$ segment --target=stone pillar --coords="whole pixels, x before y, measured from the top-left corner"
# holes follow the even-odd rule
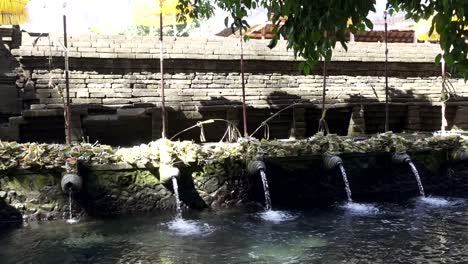
[[[303,107],[293,107],[293,119],[290,126],[290,138],[293,139],[301,139],[305,137],[306,131],[305,112],[305,108]]]
[[[348,128],[348,135],[352,136],[361,135],[366,133],[366,128],[364,114],[364,110],[363,106],[353,106],[351,116]]]
[[[0,140],[9,141],[19,141],[20,139],[20,125],[24,123],[25,123],[25,121],[23,117],[11,117],[10,116],[8,125],[4,126],[0,126]]]
[[[15,79],[12,77],[8,77],[2,76],[0,79],[0,114],[19,115],[21,111],[21,98],[18,97],[17,89],[15,85]]]
[[[82,109],[71,107],[71,141],[72,143],[76,143],[81,142],[84,138],[85,136],[82,127],[82,114],[87,114],[87,110],[86,109]],[[65,134],[67,137],[67,134],[65,130]],[[65,129],[66,131],[66,126]]]
[[[405,130],[410,131],[419,131],[421,128],[420,110],[420,106],[414,105],[410,105],[407,109],[407,118],[405,126]]]
[[[162,119],[161,110],[158,108],[150,108],[152,109],[147,109],[147,113],[151,113],[152,125],[151,132],[152,130],[152,140],[156,140],[161,138],[162,136]],[[168,136],[170,135],[165,135]]]
[[[457,108],[454,120],[454,124],[452,130],[468,130],[468,106],[458,106],[458,108]]]
[[[226,120],[227,120],[233,123],[238,130],[239,128],[239,131],[242,131],[241,127],[239,126],[240,122],[240,112],[238,108],[233,107],[226,109]]]

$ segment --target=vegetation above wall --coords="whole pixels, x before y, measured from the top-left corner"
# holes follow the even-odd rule
[[[245,19],[250,9],[261,7],[267,10],[273,26],[273,36],[269,47],[274,47],[281,37],[287,38],[288,48],[293,50],[295,55],[305,58],[304,70],[307,74],[321,59],[330,60],[333,49],[338,41],[345,49],[347,45],[347,32],[357,33],[359,31],[365,31],[366,28],[373,29],[373,23],[367,18],[370,12],[375,12],[376,1],[339,0],[335,1],[314,1],[312,5],[309,0],[293,0],[277,1],[255,0],[236,1],[230,0],[196,0],[179,0],[180,15],[182,19],[188,14],[195,18],[211,17],[217,7],[228,12],[230,16],[225,19],[226,27],[230,23],[232,28],[242,27],[246,30],[249,26]],[[454,1],[420,0],[389,0],[386,5],[390,13],[397,11],[404,12],[407,18],[417,21],[421,19],[430,20],[431,24],[429,35],[434,32],[440,35],[440,46],[443,51],[435,60],[439,63],[443,58],[448,65],[454,68],[464,77],[468,79],[468,44],[466,40],[468,33],[466,29],[468,25],[468,6],[467,1],[458,0]]]
[[[405,137],[388,132],[370,138],[362,139],[343,137],[332,134],[328,135],[318,134],[308,139],[291,141],[273,141],[250,139],[242,139],[235,143],[213,143],[200,145],[190,141],[171,141],[163,139],[130,148],[115,148],[105,145],[84,143],[73,145],[27,143],[5,142],[0,141],[0,171],[15,169],[66,169],[66,161],[72,159],[79,160],[86,165],[96,165],[126,163],[136,167],[158,167],[161,162],[185,165],[196,163],[200,165],[215,163],[221,163],[227,160],[238,160],[243,161],[261,157],[284,157],[293,156],[352,153],[393,152],[451,149],[468,150],[468,139],[459,136],[437,137]]]

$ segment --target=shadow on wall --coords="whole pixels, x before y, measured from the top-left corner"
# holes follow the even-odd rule
[[[412,90],[405,91],[393,88],[389,88],[389,127],[391,131],[398,133],[406,131],[416,131],[431,132],[440,130],[441,124],[441,107],[437,106],[431,105],[431,100],[424,96],[415,96]],[[374,91],[374,96],[351,95],[347,102],[361,104],[364,115],[366,134],[373,134],[385,131],[385,104],[381,102],[385,100],[385,94],[379,95]],[[447,130],[453,128],[457,106],[453,105],[449,105],[446,109],[446,118],[448,123]],[[466,100],[466,98],[460,97],[456,97],[450,101],[461,100]]]
[[[298,103],[298,107],[303,107],[310,104],[310,101],[303,99],[299,96],[290,94],[283,92],[273,92],[268,95],[264,101],[259,98],[257,107],[253,106],[251,102],[248,102],[247,109],[247,125],[249,136],[259,127],[262,126],[262,123],[272,116],[278,114],[266,123],[269,125],[261,127],[253,136],[259,139],[267,138],[272,139],[282,139],[289,138],[291,131],[294,125],[294,108],[287,109],[279,113],[280,110],[293,104]],[[195,121],[186,119],[186,122],[195,124],[196,122],[212,118],[220,118],[228,120],[236,124],[242,135],[243,131],[243,123],[242,102],[239,100],[230,100],[225,97],[222,96],[218,97],[211,97],[210,100],[202,101],[200,103],[198,120]],[[217,125],[211,124],[204,126],[207,141],[219,141],[226,130],[226,124],[218,123]],[[192,139],[198,139],[200,130],[196,129],[191,132],[186,132],[184,137],[179,138]],[[301,117],[297,117],[299,122],[304,122]]]
[[[0,198],[0,229],[1,227],[10,226],[21,226],[23,218],[21,212],[19,211],[15,208],[9,205],[4,199],[5,198]]]
[[[275,207],[280,208],[313,208],[346,202],[346,194],[343,179],[338,168],[328,171],[324,170],[321,156],[304,156],[291,158],[267,158],[265,162],[268,169],[267,174],[271,198]],[[396,165],[391,162],[391,156],[387,153],[378,153],[368,154],[347,154],[342,156],[353,197],[356,202],[404,202],[408,199],[419,195],[418,187],[410,168],[407,164],[401,165]],[[412,155],[414,162],[420,173],[421,179],[428,194],[433,195],[449,195],[457,197],[466,197],[466,191],[468,187],[468,182],[461,172],[466,171],[467,166],[459,167],[452,167],[456,170],[450,178],[446,174],[447,168],[446,151],[428,151]],[[250,199],[264,203],[264,196],[260,177],[252,177],[253,187],[250,193]]]
[[[117,146],[131,146],[148,142],[161,137],[161,124],[160,109],[151,104],[147,103],[119,109],[95,105],[76,105],[77,113],[73,118],[75,130],[80,130],[85,141],[102,143]],[[264,101],[259,100],[263,108],[255,108],[249,105],[247,109],[248,132],[252,134],[259,126],[260,128],[254,136],[258,138],[281,139],[289,138],[293,129],[299,135],[307,137],[313,135],[317,132],[321,111],[317,105],[296,95],[292,95],[284,92],[271,92]],[[210,100],[201,101],[194,111],[181,111],[168,106],[168,134],[169,138],[190,127],[195,127],[182,133],[173,139],[178,140],[193,140],[201,143],[202,128],[195,126],[199,122],[211,119],[229,120],[236,124],[241,134],[243,129],[241,100],[230,100],[225,97],[211,97]],[[54,117],[39,117],[21,125],[21,141],[64,142],[64,128],[62,115]],[[331,132],[340,135],[347,135],[352,107],[328,108],[326,119]],[[384,105],[365,105],[365,112],[367,133],[379,131],[384,119]],[[206,142],[218,142],[226,135],[227,123],[223,121],[217,121],[203,125],[203,134]],[[406,113],[406,106],[391,106],[392,115],[399,114],[396,125],[402,129],[405,123]],[[267,122],[268,126],[261,127],[263,122],[275,114],[277,115]],[[369,102],[371,100],[358,97],[354,97],[350,100],[360,100]],[[281,110],[295,103],[299,104],[276,114]]]
[[[197,110],[189,111],[178,111],[174,109],[170,109],[168,116],[168,133],[170,138],[181,132],[174,140],[193,140],[196,142],[201,142],[202,136],[202,132],[207,142],[219,142],[224,136],[228,127],[228,123],[223,121],[216,121],[212,123],[205,124],[201,127],[195,127],[182,133],[182,131],[196,125],[197,123],[211,119],[217,119],[228,120],[232,122],[240,129],[239,124],[241,119],[239,119],[239,112],[242,107],[241,101],[229,100],[222,96],[220,97],[212,97],[208,100],[200,101],[200,106],[196,106]]]
[[[7,47],[9,46],[3,41],[2,40],[0,35],[0,74],[11,73],[18,67],[20,66],[19,62],[16,59],[11,53],[9,49]]]
[[[191,209],[195,209],[199,210],[207,208],[208,206],[197,191],[193,180],[192,173],[195,169],[188,167],[181,167],[181,175],[178,179],[179,190],[180,200]],[[173,193],[175,192],[172,185],[172,181],[169,182],[164,185],[168,189]]]
[[[174,135],[179,132],[202,121],[210,119],[223,119],[228,120],[235,124],[241,133],[243,133],[242,110],[242,102],[239,100],[230,100],[225,97],[222,96],[218,97],[212,97],[208,100],[200,101],[201,106],[198,107],[198,111],[189,112],[175,111],[171,111],[169,115],[169,134]],[[301,97],[283,92],[273,92],[267,96],[262,108],[256,108],[251,105],[247,105],[247,122],[248,132],[250,135],[267,119],[285,107],[297,103],[302,107],[309,104],[308,100],[301,99]],[[290,130],[293,126],[293,108],[284,111],[268,121],[269,139],[280,139],[289,138],[290,134]],[[227,123],[221,121],[203,125],[203,129],[205,137],[208,142],[215,142],[221,140],[226,132],[227,127]],[[197,127],[183,133],[176,137],[176,139],[182,139],[200,141],[201,128]],[[261,139],[266,137],[265,128],[261,128],[253,137]]]
[[[127,108],[119,109],[103,107],[98,108],[89,109],[86,115],[78,115],[77,118],[81,119],[83,135],[86,141],[93,142],[99,141],[100,143],[118,146],[132,146],[137,145],[151,141],[152,137],[152,115],[144,108]]]

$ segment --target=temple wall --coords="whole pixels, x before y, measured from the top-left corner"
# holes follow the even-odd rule
[[[165,211],[175,211],[176,205],[171,182],[162,182],[157,169],[135,168],[127,164],[82,166],[79,173],[83,181],[83,186],[80,192],[73,194],[73,217],[101,217],[135,215]],[[6,172],[0,172],[0,222],[8,220],[23,220],[27,221],[42,220],[65,219],[69,217],[69,196],[62,191],[60,183],[63,172],[55,170],[15,170]],[[194,164],[181,168],[181,175],[178,181],[180,198],[185,208],[200,210],[207,208],[218,209],[225,207],[231,207],[245,199],[247,195],[241,180],[242,168],[235,164],[231,164],[229,172],[223,169],[208,166],[203,168]]]
[[[100,36],[71,36],[69,40],[70,74],[70,95],[74,110],[73,121],[73,140],[89,139],[111,144],[132,145],[160,137],[160,90],[159,45],[155,37]],[[198,121],[214,118],[229,119],[240,125],[241,85],[239,70],[239,41],[231,38],[195,39],[185,38],[166,38],[165,43],[165,92],[167,105],[169,109],[169,134],[173,135]],[[320,116],[322,86],[322,68],[320,64],[310,75],[304,75],[299,69],[300,59],[295,59],[291,51],[287,51],[285,42],[281,40],[274,50],[267,49],[268,40],[251,40],[245,44],[246,98],[249,113],[248,128],[250,133],[276,110],[294,103],[299,104],[270,122],[270,138],[288,138],[292,129],[297,137],[306,137],[315,134]],[[331,109],[327,117],[331,132],[345,135],[350,132],[376,133],[383,130],[383,103],[385,98],[384,57],[384,44],[356,42],[349,44],[348,52],[338,47],[328,68],[326,106]],[[440,93],[441,87],[440,66],[435,65],[434,58],[440,51],[437,44],[424,44],[389,43],[389,90],[391,106],[391,129],[396,132],[409,131],[434,131],[440,128]],[[53,36],[40,38],[34,43],[35,38],[23,34],[21,47],[10,51],[21,64],[16,82],[24,110],[33,111],[9,122],[14,124],[0,132],[0,138],[24,141],[31,140],[45,141],[39,135],[45,132],[36,124],[37,116],[52,116],[57,120],[62,114],[54,109],[63,107],[62,91],[65,86],[61,43],[61,39]],[[468,129],[468,120],[463,114],[466,109],[468,91],[465,81],[454,76],[450,79],[453,86],[453,95],[448,104],[447,117],[450,128]],[[214,125],[208,132],[208,140],[217,141],[226,127]],[[138,133],[142,137],[135,137],[124,123],[133,121],[144,125]],[[101,135],[105,132],[99,124],[104,124],[123,132],[107,137]],[[49,120],[56,131],[51,134],[59,134],[63,126]],[[22,131],[21,126],[38,127],[38,132]],[[199,134],[190,132],[181,137],[196,139]],[[53,142],[63,141],[65,137],[56,137]],[[131,107],[134,111],[121,111]]]

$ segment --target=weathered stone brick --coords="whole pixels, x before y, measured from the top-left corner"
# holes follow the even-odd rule
[[[99,92],[97,93],[91,92],[90,94],[90,98],[102,98],[106,97],[106,93]]]
[[[131,92],[127,93],[119,93],[113,92],[115,93],[108,93],[106,96],[106,97],[111,98],[130,98],[132,97],[132,93]]]
[[[105,98],[102,100],[103,104],[127,104],[131,102],[129,99],[123,99],[125,98],[119,99],[121,98],[117,99],[111,98],[112,99],[106,98]]]
[[[72,103],[77,104],[100,104],[102,103],[102,99],[98,98],[75,98],[77,99],[72,99]]]
[[[89,92],[85,91],[77,91],[76,93],[76,97],[81,98],[89,98],[89,94],[90,96]]]
[[[137,97],[147,97],[158,96],[159,94],[160,93],[156,90],[141,89],[137,89],[132,91],[132,96]]]

